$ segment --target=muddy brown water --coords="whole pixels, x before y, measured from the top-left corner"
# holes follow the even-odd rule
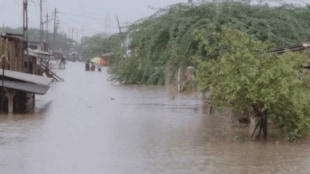
[[[34,114],[0,115],[0,173],[7,174],[146,174],[226,174],[268,173],[273,174],[310,173],[310,144],[286,144],[247,142],[238,142],[223,140],[218,138],[223,132],[218,120],[207,114],[204,110],[198,95],[183,95],[172,98],[165,87],[151,86],[121,86],[108,81],[109,76],[105,67],[102,72],[84,72],[84,64],[69,62],[65,70],[56,70],[59,75],[65,78],[65,82],[53,83],[47,94],[36,98],[37,106]]]

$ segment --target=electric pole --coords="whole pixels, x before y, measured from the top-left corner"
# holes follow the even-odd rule
[[[28,2],[27,0],[23,0],[23,35],[28,45]]]
[[[55,7],[54,16],[54,25],[53,40],[53,49],[52,49],[54,53],[55,49],[56,39],[58,24],[57,17],[57,10]]]
[[[28,2],[27,0],[23,0],[23,36],[26,42],[26,47],[25,45],[26,49],[25,47],[26,54],[23,54],[22,59],[25,60],[25,57],[29,55],[28,44]],[[25,68],[29,70],[29,72],[32,71],[28,68],[31,66],[28,66],[29,67]],[[29,65],[29,59],[27,63]],[[32,96],[35,97],[35,95]],[[3,68],[4,70],[4,67]],[[34,103],[34,100],[33,101]]]
[[[48,30],[49,16],[47,12],[46,17],[46,42],[49,43],[48,40],[49,42],[49,30]]]
[[[118,26],[119,31],[120,35],[122,33],[120,24],[118,16],[116,18]]]
[[[122,43],[125,50],[124,51],[126,56],[128,57],[129,56],[127,52],[127,47],[125,39],[122,39]],[[121,28],[122,28],[120,24],[118,16],[116,18],[118,26],[120,36],[122,37],[122,32]]]
[[[43,24],[44,26],[43,21],[43,5],[42,0],[40,0],[40,49],[43,50]]]

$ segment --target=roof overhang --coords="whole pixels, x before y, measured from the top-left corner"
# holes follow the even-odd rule
[[[14,71],[8,70],[5,69],[3,72],[3,69],[0,68],[0,75],[1,77],[3,73],[5,78],[6,77],[26,82],[31,83],[42,85],[46,85],[48,86],[51,82],[52,84],[53,79],[51,78],[45,77],[38,75],[31,74]]]
[[[33,93],[41,95],[43,95],[48,91],[49,87],[48,85],[33,84],[31,83],[25,82],[21,82],[13,81],[3,80],[3,85],[1,80],[0,82],[0,86],[11,89],[22,91]]]
[[[32,49],[28,49],[28,52],[25,51],[25,54],[30,56],[43,58],[47,58],[51,56],[52,56],[52,54],[48,52],[41,51]]]

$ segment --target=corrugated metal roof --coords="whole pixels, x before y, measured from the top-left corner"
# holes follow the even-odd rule
[[[2,33],[1,37],[4,38],[12,39],[26,41],[23,36],[24,35],[13,33]]]
[[[28,53],[27,52],[26,50],[25,52],[26,56],[28,54],[30,56],[39,57],[45,56],[42,58],[47,58],[51,56],[52,56],[52,54],[48,52],[40,51],[38,50],[28,49]]]
[[[11,89],[23,91],[43,95],[46,93],[49,88],[49,86],[48,85],[44,85],[28,83],[12,81],[4,80],[3,83],[3,87]],[[2,81],[0,81],[0,86],[2,86]]]
[[[48,52],[38,50],[30,49],[29,47],[28,52],[30,53],[40,55],[52,56],[52,54]]]
[[[45,77],[37,75],[25,73],[19,72],[8,70],[4,70],[4,76],[6,77],[15,79],[27,82],[32,83],[43,85],[48,85],[54,80],[51,78]],[[2,76],[2,73],[3,71],[0,67],[0,76]]]

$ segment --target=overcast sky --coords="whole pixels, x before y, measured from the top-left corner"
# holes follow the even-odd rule
[[[90,35],[100,32],[113,32],[117,31],[117,26],[116,17],[118,15],[121,25],[126,25],[129,21],[129,23],[150,15],[157,11],[155,9],[164,8],[172,4],[188,2],[186,0],[43,0],[43,13],[45,18],[47,13],[51,16],[56,7],[58,11],[59,23],[59,31],[72,35],[72,29],[73,31],[74,38],[80,38],[81,36]],[[18,27],[22,26],[22,4],[23,0],[0,0],[0,25],[3,26]],[[29,27],[35,28],[39,28],[40,15],[39,0],[28,0]],[[52,31],[53,26],[53,22],[49,22],[49,30]]]

